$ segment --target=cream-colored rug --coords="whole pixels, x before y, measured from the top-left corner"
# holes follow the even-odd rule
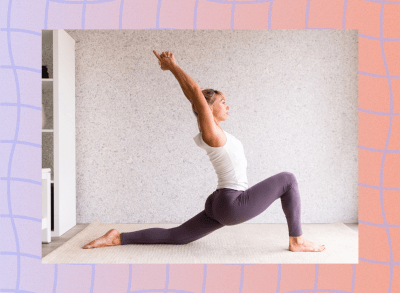
[[[302,224],[303,237],[317,244],[324,244],[327,248],[322,252],[292,252],[288,250],[289,240],[287,224],[242,224],[223,227],[204,237],[188,244],[180,245],[155,244],[149,245],[137,244],[113,246],[91,249],[81,249],[85,244],[103,235],[109,230],[114,228],[121,232],[128,232],[156,227],[169,228],[179,226],[179,224],[111,224],[95,221],[64,244],[47,255],[41,261],[45,264],[65,263],[84,264],[172,264],[176,263],[195,264],[209,264],[213,263],[222,264],[314,264],[321,263],[358,264],[358,233],[340,222],[331,224]]]

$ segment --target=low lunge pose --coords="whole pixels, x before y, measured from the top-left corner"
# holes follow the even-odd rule
[[[303,238],[301,224],[301,201],[296,178],[291,172],[283,172],[270,177],[249,188],[246,174],[247,162],[245,157],[242,143],[232,135],[222,129],[218,123],[227,119],[229,107],[225,104],[225,96],[222,92],[210,89],[202,90],[194,80],[177,65],[173,54],[167,50],[160,55],[154,51],[162,70],[170,70],[178,81],[187,99],[191,102],[193,112],[197,118],[198,127],[200,132],[194,138],[195,143],[201,148],[205,150],[217,174],[218,180],[217,188],[207,199],[205,203],[205,209],[181,225],[170,229],[152,228],[126,233],[120,233],[115,229],[111,229],[104,235],[83,246],[84,249],[131,244],[186,244],[201,238],[226,225],[235,225],[248,221],[263,212],[276,200],[280,198],[284,213],[287,220],[289,235],[289,250],[295,252],[319,252],[325,249],[325,245],[317,245]]]

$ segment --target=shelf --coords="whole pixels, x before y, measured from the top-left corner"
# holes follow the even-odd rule
[[[55,30],[42,30],[42,66],[47,66],[51,78],[42,78],[42,113],[47,112],[50,114],[45,119],[54,122],[46,126],[53,129],[42,129],[42,141],[45,145],[42,148],[42,162],[47,166],[52,166],[49,181],[53,190],[53,216],[54,224],[49,226],[49,220],[47,220],[46,229],[51,229],[51,237],[59,237],[76,225],[76,182],[75,107],[75,41],[68,33],[61,29]],[[57,177],[57,185],[55,182]]]
[[[51,78],[52,79],[48,78],[42,78],[42,89],[53,89],[53,79]]]

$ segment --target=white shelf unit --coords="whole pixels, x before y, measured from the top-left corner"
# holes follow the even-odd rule
[[[50,198],[51,192],[51,168],[43,168],[42,171],[42,211],[41,215],[42,223],[42,232],[41,234],[42,242],[47,243],[51,243],[51,196]]]
[[[53,89],[53,129],[42,129],[42,133],[48,133],[53,136],[53,171],[54,179],[50,181],[54,184],[54,230],[51,230],[51,237],[59,237],[76,225],[76,162],[75,139],[75,40],[64,30],[42,30],[42,40],[43,44],[52,44],[53,62],[53,78],[42,78],[42,89]],[[51,228],[51,218],[43,221],[42,227]],[[50,242],[43,238],[46,233],[42,229],[42,238],[42,242]],[[50,196],[49,191],[45,196]],[[46,214],[42,210],[42,215]],[[41,186],[47,190],[47,187]]]

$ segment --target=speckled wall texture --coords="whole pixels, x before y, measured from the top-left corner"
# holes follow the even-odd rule
[[[54,180],[54,157],[53,138],[54,136],[53,132],[42,132],[42,168],[51,168],[51,179]],[[53,129],[53,87],[49,88],[42,88],[42,109],[45,114],[46,118],[45,122],[44,129]],[[47,66],[49,77],[51,80],[53,77],[53,48],[52,44],[48,43],[42,43],[42,65]]]
[[[152,50],[173,52],[178,64],[203,88],[213,88],[224,92],[230,109],[228,120],[221,123],[222,128],[236,137],[243,143],[248,165],[249,187],[279,172],[288,171],[296,174],[302,199],[302,223],[358,222],[358,30],[66,30],[76,41],[76,119],[77,223],[89,223],[95,220],[110,223],[182,223],[203,210],[206,199],[217,187],[217,177],[205,151],[196,145],[193,138],[198,132],[195,116],[177,81],[171,72],[161,70]],[[248,223],[287,223],[279,199],[264,212]]]

